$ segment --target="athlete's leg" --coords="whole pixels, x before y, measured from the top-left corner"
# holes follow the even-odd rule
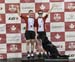
[[[35,45],[35,39],[31,39],[31,52],[34,52],[34,47],[35,49],[34,43]]]
[[[42,43],[41,39],[37,39],[36,42],[37,53],[45,52],[44,51],[44,49],[42,47]]]
[[[43,36],[42,32],[37,32],[38,36],[37,37],[37,42],[39,53],[45,52],[44,51],[44,49],[42,47],[42,42],[41,38],[43,37],[42,34]]]
[[[35,44],[35,32],[33,31],[31,31],[30,35],[31,33],[31,41],[30,39],[31,45],[31,56],[34,56],[33,52],[34,54]]]
[[[29,50],[30,40],[26,40],[26,49],[27,53],[28,53],[30,49]]]
[[[29,49],[30,43],[30,39],[31,41],[30,36],[30,31],[26,31],[25,33],[26,41],[26,45],[27,57],[30,57],[30,47]]]

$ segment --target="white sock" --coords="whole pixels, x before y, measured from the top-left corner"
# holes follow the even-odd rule
[[[39,52],[36,52],[37,55],[39,55]]]

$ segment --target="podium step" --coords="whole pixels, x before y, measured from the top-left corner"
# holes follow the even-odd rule
[[[69,62],[69,61],[68,57],[67,59],[59,59],[47,58],[41,58],[35,57],[33,58],[24,58],[20,61],[25,62]]]

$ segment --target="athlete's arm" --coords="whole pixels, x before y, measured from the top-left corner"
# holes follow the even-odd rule
[[[16,9],[19,16],[21,16],[20,10],[19,6],[16,6]]]
[[[49,10],[45,16],[44,17],[45,21],[47,19],[49,14],[50,14],[50,8]],[[52,8],[51,9],[52,11]]]
[[[18,15],[23,19],[26,20],[28,18],[25,16],[21,15],[20,11],[19,6],[16,7]]]
[[[35,19],[34,27],[36,36],[35,37],[36,40],[38,35],[37,33],[37,29],[38,25],[37,24],[37,19]]]

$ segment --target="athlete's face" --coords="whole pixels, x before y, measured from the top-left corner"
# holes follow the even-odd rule
[[[39,17],[42,17],[43,14],[39,13]]]
[[[34,15],[33,11],[30,11],[29,13],[29,17],[34,17]]]
[[[43,12],[41,11],[38,12],[39,17],[42,17],[43,16]]]

